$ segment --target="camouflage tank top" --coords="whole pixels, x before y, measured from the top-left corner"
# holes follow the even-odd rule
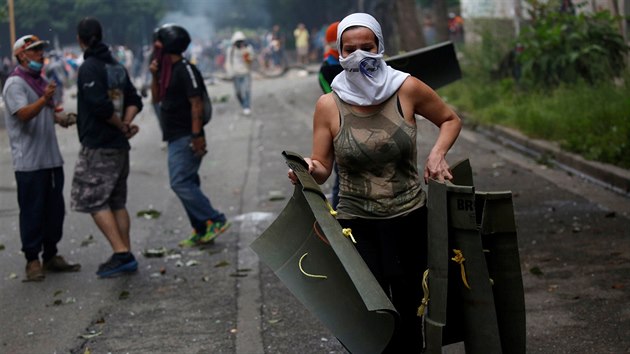
[[[333,93],[334,98],[340,113],[340,129],[333,142],[340,183],[339,190],[338,219],[358,218],[391,218],[405,214],[425,205],[426,197],[421,185],[417,165],[416,126],[405,121],[398,108],[398,94],[394,95],[382,104],[380,110],[367,114],[352,111],[350,106]]]

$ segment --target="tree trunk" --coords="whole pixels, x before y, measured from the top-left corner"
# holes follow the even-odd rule
[[[422,29],[418,20],[415,2],[414,0],[397,0],[395,4],[397,23],[401,51],[411,51],[425,46],[425,41]]]
[[[433,0],[434,11],[436,30],[437,34],[438,42],[448,41],[450,39],[449,36],[448,22],[449,22],[448,16],[447,1],[445,0]]]

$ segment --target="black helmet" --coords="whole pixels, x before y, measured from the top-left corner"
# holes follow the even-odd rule
[[[177,54],[183,53],[187,48],[191,41],[190,35],[183,27],[173,24],[165,24],[157,29],[153,37],[161,42],[166,53]]]

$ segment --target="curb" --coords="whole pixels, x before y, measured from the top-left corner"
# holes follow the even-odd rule
[[[517,130],[501,126],[474,126],[469,128],[496,142],[514,149],[524,154],[583,178],[593,183],[622,195],[630,198],[630,171],[608,164],[587,160],[576,154],[562,151],[557,144],[542,140],[529,138]]]

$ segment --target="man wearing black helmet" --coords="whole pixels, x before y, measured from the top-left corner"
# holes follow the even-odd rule
[[[156,32],[154,46],[154,58],[150,66],[152,77],[151,91],[154,104],[160,102],[161,115],[163,126],[163,140],[168,143],[168,165],[171,188],[182,202],[193,230],[192,235],[178,244],[183,248],[213,242],[215,238],[230,226],[224,214],[215,209],[201,189],[198,171],[207,148],[203,126],[203,114],[208,115],[212,112],[204,112],[204,96],[207,97],[206,88],[202,77],[197,68],[182,56],[191,41],[189,34],[183,27],[171,24],[160,26]]]

